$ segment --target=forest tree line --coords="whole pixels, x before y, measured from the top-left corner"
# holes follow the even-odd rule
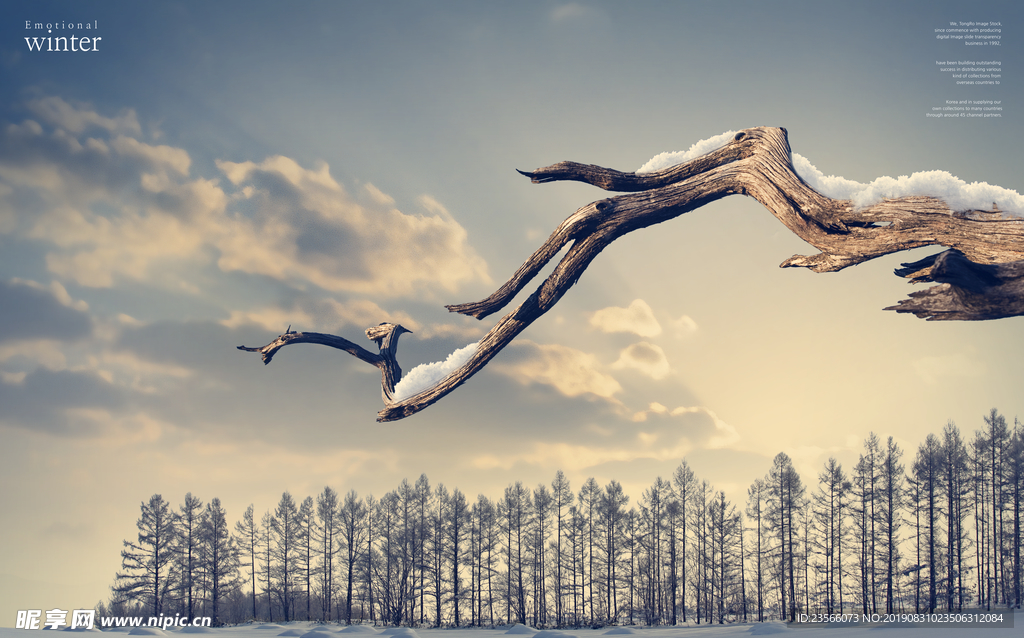
[[[602,487],[591,477],[575,491],[561,470],[550,483],[530,488],[516,481],[497,500],[481,494],[474,500],[423,475],[378,498],[328,488],[300,502],[286,491],[275,509],[258,516],[251,504],[232,528],[218,498],[204,504],[190,492],[176,509],[158,493],[142,504],[137,540],[126,540],[110,601],[98,610],[101,615],[153,615],[212,616],[216,624],[256,621],[311,620],[423,626],[488,626],[517,623],[556,628],[617,624],[664,625],[793,619],[798,613],[854,611],[871,613],[1021,606],[1021,510],[1024,481],[1024,425],[1015,420],[1013,429],[994,408],[969,442],[951,421],[940,434],[929,434],[910,460],[893,440],[868,435],[855,467],[847,469],[830,457],[809,490],[786,453],[778,453],[766,475],[750,484],[744,504],[733,503],[682,461],[669,478],[657,477],[633,504],[616,480]]]

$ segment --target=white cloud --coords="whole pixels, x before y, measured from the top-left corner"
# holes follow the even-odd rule
[[[672,327],[676,336],[679,337],[686,337],[695,333],[698,329],[698,325],[696,321],[687,315],[683,315],[678,319],[672,322]]]
[[[661,334],[662,328],[655,318],[649,305],[643,299],[635,299],[627,308],[609,307],[597,311],[590,317],[590,324],[606,333],[617,332],[630,332],[643,337],[652,337]]]
[[[291,159],[277,156],[260,163],[217,162],[220,168],[235,186],[254,185],[252,199],[260,207],[252,219],[238,219],[234,233],[217,243],[222,254],[218,263],[223,270],[238,270],[286,280],[303,279],[328,290],[370,293],[380,296],[399,296],[437,287],[451,292],[467,281],[490,281],[484,260],[468,245],[468,234],[440,203],[426,195],[419,201],[429,214],[407,215],[394,208],[367,208],[353,200],[331,176],[325,163],[315,170],[304,169]],[[374,189],[369,192],[378,204],[391,199]]]
[[[118,115],[112,118],[100,115],[88,105],[83,103],[71,104],[56,95],[29,101],[28,108],[41,119],[74,134],[79,134],[91,127],[99,127],[112,133],[120,131],[136,135],[141,135],[141,129],[136,115],[133,109],[125,109]]]
[[[612,366],[613,369],[633,369],[656,380],[662,379],[669,375],[672,371],[663,349],[657,345],[646,342],[638,342],[621,351],[619,358]]]
[[[541,383],[552,386],[565,396],[572,397],[588,394],[614,401],[613,395],[622,390],[621,385],[612,377],[600,371],[600,365],[595,356],[572,348],[557,344],[542,345],[527,341],[518,344],[528,355],[520,361],[513,364],[503,363],[495,364],[497,370],[524,384]]]
[[[216,263],[221,269],[268,276],[298,287],[312,284],[331,291],[364,293],[379,297],[406,295],[429,297],[439,290],[453,292],[466,282],[490,282],[485,261],[469,246],[467,233],[438,200],[426,195],[418,200],[423,212],[408,215],[394,207],[394,200],[371,184],[364,185],[367,203],[356,202],[332,176],[325,162],[309,169],[282,155],[261,161],[216,162],[228,182],[226,188],[216,176],[189,177],[192,160],[186,149],[144,143],[137,138],[141,132],[135,113],[128,110],[115,117],[102,117],[89,107],[53,97],[36,100],[28,105],[41,121],[59,127],[50,135],[34,120],[7,127],[0,145],[0,229],[50,244],[46,262],[52,274],[89,287],[112,287],[121,279],[143,281],[180,289],[192,286],[179,266],[201,267]],[[36,209],[14,213],[12,200],[20,192],[30,191]],[[77,136],[88,130],[95,135],[82,142]]]
[[[185,150],[165,145],[153,146],[123,135],[117,137],[111,141],[111,147],[120,154],[145,160],[160,168],[169,169],[183,176],[188,176],[191,159]],[[97,148],[101,150],[105,145],[99,140],[89,140]]]

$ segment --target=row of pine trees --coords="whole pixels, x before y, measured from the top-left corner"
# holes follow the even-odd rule
[[[491,626],[516,622],[541,627],[572,627],[617,624],[669,625],[793,619],[798,613],[869,613],[1021,607],[1021,508],[1024,483],[1024,426],[992,410],[969,442],[952,423],[920,444],[909,465],[897,443],[869,434],[856,465],[848,470],[830,457],[809,492],[787,454],[778,453],[766,475],[749,486],[745,503],[738,505],[695,474],[684,459],[668,479],[660,477],[633,503],[616,480],[602,487],[591,477],[576,491],[560,470],[551,483],[530,488],[516,481],[497,500],[481,494],[473,502],[460,490],[430,484],[425,474],[378,498],[349,492],[343,497],[331,487],[298,502],[286,491],[275,509],[258,516],[251,505],[231,529],[219,498],[205,505],[189,492],[176,511],[159,493],[142,504],[137,539],[125,543],[110,602],[99,610],[101,614],[212,616],[216,624],[261,621],[313,620],[425,626]]]

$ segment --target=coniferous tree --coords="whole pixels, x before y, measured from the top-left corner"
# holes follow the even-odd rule
[[[274,573],[272,566],[273,538],[274,518],[268,510],[262,517],[259,532],[259,552],[261,563],[261,585],[267,601],[267,622],[273,622],[273,602],[272,597],[274,590],[272,581]]]
[[[1021,551],[1022,537],[1022,515],[1024,492],[1024,425],[1015,419],[1015,426],[1008,446],[1009,460],[1007,470],[1007,475],[1012,515],[1012,546],[1011,550],[1012,562],[1011,580],[1012,594],[1012,603],[1015,608],[1020,609],[1022,605],[1022,589],[1024,589],[1024,573],[1022,573]]]
[[[175,531],[174,518],[168,502],[159,494],[154,494],[149,501],[141,503],[141,515],[137,522],[138,532],[138,542],[125,541],[121,555],[123,572],[117,573],[115,593],[127,602],[139,604],[151,610],[154,617],[163,612],[165,599],[170,588],[167,582],[167,575],[174,556]]]
[[[415,547],[416,558],[415,565],[419,598],[419,622],[422,626],[426,621],[425,597],[426,593],[426,582],[428,570],[427,545],[431,538],[431,527],[428,522],[429,518],[431,498],[431,488],[426,474],[421,474],[415,485],[415,495],[416,501],[415,514],[416,518]]]
[[[449,559],[451,599],[453,604],[453,621],[455,626],[459,627],[461,623],[460,610],[460,602],[464,592],[461,586],[462,572],[464,565],[463,559],[466,551],[466,540],[469,522],[469,508],[464,494],[457,488],[452,491],[449,507],[449,521],[447,526]]]
[[[249,581],[251,585],[252,620],[256,620],[257,616],[256,575],[257,557],[259,537],[259,527],[254,520],[254,507],[251,503],[244,513],[241,521],[236,522],[235,529],[241,551],[241,557],[240,568],[249,567]]]
[[[318,579],[318,596],[320,600],[320,620],[329,621],[332,617],[332,603],[337,590],[334,579],[335,571],[335,560],[338,549],[338,538],[340,523],[338,512],[339,504],[337,492],[328,486],[316,498],[316,519],[315,526],[316,542],[318,550],[316,572]]]
[[[762,623],[765,619],[765,581],[764,577],[766,569],[765,552],[767,548],[767,541],[765,537],[767,500],[769,493],[768,485],[761,479],[756,479],[748,490],[747,517],[754,526],[755,536],[755,588],[757,600],[758,621]]]
[[[904,502],[904,467],[900,461],[903,453],[890,435],[887,440],[886,447],[882,454],[880,485],[881,492],[879,502],[880,531],[886,568],[885,584],[886,590],[886,614],[893,614],[896,610],[896,579],[899,573],[898,564],[900,558],[898,545],[899,541],[898,535],[902,522],[902,513]]]
[[[219,498],[213,498],[206,507],[201,534],[205,550],[206,564],[205,571],[209,586],[210,614],[213,624],[218,625],[225,624],[221,617],[222,609],[222,600],[237,590],[240,584],[239,571],[240,565],[238,548],[230,533],[226,513]]]
[[[294,500],[289,492],[284,492],[271,521],[274,540],[273,558],[277,565],[275,575],[277,595],[282,607],[285,622],[291,621],[294,611],[294,585],[293,580],[297,571],[296,558],[300,525],[298,510]]]
[[[999,604],[1001,592],[1004,603],[1008,602],[1006,592],[1005,554],[1004,529],[1004,514],[1006,498],[1005,486],[1006,452],[1010,438],[1010,434],[1005,417],[1000,415],[994,407],[984,419],[986,427],[983,434],[987,457],[986,462],[989,475],[989,491],[991,500],[990,536],[987,544],[990,549],[991,566],[987,570],[990,575],[991,604]]]
[[[791,622],[795,620],[797,611],[796,592],[796,555],[800,536],[796,528],[799,524],[799,514],[803,511],[804,487],[789,457],[784,453],[779,453],[775,458],[766,481],[772,494],[769,510],[769,516],[776,526],[779,542],[779,565],[781,604],[782,613],[788,615]]]
[[[564,559],[562,542],[566,531],[565,518],[574,501],[574,496],[568,480],[562,471],[558,470],[552,482],[552,494],[555,519],[555,605],[556,627],[561,628],[565,622],[564,600],[565,596],[565,584],[563,570]]]
[[[364,543],[365,530],[363,525],[366,515],[365,506],[353,489],[347,493],[339,513],[339,524],[341,535],[341,543],[345,553],[343,568],[345,569],[345,604],[344,619],[346,624],[352,624],[352,603],[356,578],[358,574],[358,562]]]
[[[172,571],[177,587],[180,606],[188,620],[194,618],[195,610],[198,605],[200,583],[197,579],[202,552],[200,530],[202,525],[203,507],[201,500],[189,492],[174,518],[175,526],[175,559]]]
[[[842,523],[844,512],[843,494],[849,486],[841,465],[834,457],[830,457],[819,477],[819,488],[814,497],[815,517],[819,531],[819,546],[822,559],[820,570],[823,577],[822,584],[822,596],[827,614],[832,614],[837,607],[841,608],[840,600],[842,564]]]
[[[687,623],[686,601],[687,573],[686,567],[687,539],[688,506],[691,500],[696,480],[693,472],[684,459],[675,470],[673,476],[673,486],[680,509],[678,520],[678,535],[680,542],[680,554],[682,558],[680,562],[680,574],[679,578],[680,588],[678,603],[682,610],[682,622]],[[678,604],[673,600],[673,606]]]
[[[930,433],[919,449],[913,465],[913,471],[919,492],[926,542],[927,543],[925,553],[927,562],[928,588],[925,610],[929,613],[933,613],[937,606],[937,591],[938,579],[937,570],[941,539],[938,527],[940,523],[941,509],[940,489],[942,456],[940,444],[936,436]]]
[[[623,550],[620,540],[622,525],[626,512],[624,508],[628,502],[629,498],[624,492],[621,484],[613,480],[606,487],[600,503],[601,521],[601,526],[604,533],[603,545],[604,557],[606,608],[606,617],[612,622],[617,622],[617,595],[618,585],[617,566]]]
[[[550,516],[554,501],[546,485],[542,484],[533,491],[533,506],[531,520],[532,531],[530,544],[532,557],[531,566],[533,601],[533,626],[540,626],[547,623],[546,560],[547,562],[546,548],[551,532]]]
[[[596,579],[594,574],[595,544],[595,522],[601,494],[600,489],[594,477],[589,477],[582,487],[577,499],[579,503],[579,512],[583,517],[586,525],[585,556],[581,571],[582,614],[586,615],[588,611],[591,625],[595,623],[594,604],[594,586]]]
[[[944,497],[947,523],[946,532],[945,606],[947,610],[964,609],[966,591],[963,580],[965,551],[968,538],[965,526],[968,514],[969,474],[967,450],[956,425],[950,421],[944,427],[941,451],[942,455],[941,469],[943,474],[941,485],[941,492]]]
[[[301,574],[303,582],[303,590],[305,602],[305,620],[312,620],[312,606],[313,578],[315,571],[315,522],[314,502],[312,497],[307,496],[300,504],[297,515],[297,571]]]

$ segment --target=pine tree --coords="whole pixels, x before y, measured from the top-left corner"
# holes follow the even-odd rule
[[[250,571],[249,581],[251,585],[252,611],[251,620],[255,621],[257,617],[256,574],[257,557],[259,538],[259,527],[254,520],[254,507],[251,503],[246,510],[241,521],[236,522],[235,529],[238,540],[238,544],[241,548],[241,557],[240,568],[248,567]]]
[[[937,589],[938,579],[937,570],[941,539],[938,528],[941,515],[940,487],[942,454],[940,444],[935,434],[929,434],[924,444],[919,447],[913,466],[914,477],[920,492],[921,506],[924,514],[927,543],[928,594],[925,608],[928,613],[933,613],[937,606]]]
[[[206,562],[205,571],[209,586],[210,613],[214,625],[224,625],[221,615],[221,603],[224,598],[238,589],[240,583],[239,574],[239,550],[230,532],[225,511],[219,498],[213,498],[205,509],[201,534],[205,552]]]
[[[168,591],[167,574],[174,556],[175,531],[174,518],[169,505],[160,494],[154,494],[149,501],[141,503],[141,515],[137,522],[138,532],[138,542],[125,541],[121,555],[123,572],[118,573],[116,577],[118,584],[115,588],[115,594],[130,602],[140,604],[151,610],[153,617],[163,613],[165,598]]]
[[[678,603],[682,610],[682,622],[687,623],[686,602],[687,573],[686,568],[687,545],[688,533],[687,535],[688,508],[696,481],[693,471],[684,459],[676,469],[673,475],[673,485],[680,508],[680,513],[678,519],[679,524],[680,554],[682,558],[680,566],[680,579],[681,589]],[[678,604],[673,600],[673,607]]]
[[[321,620],[328,621],[332,619],[332,603],[337,589],[334,581],[335,569],[335,557],[339,548],[338,538],[340,522],[338,512],[339,506],[338,493],[328,486],[316,498],[316,542],[318,549],[318,554],[316,571],[319,579],[318,586],[321,609]]]
[[[562,547],[562,542],[565,532],[565,517],[574,500],[574,496],[568,480],[562,471],[558,470],[551,486],[556,527],[555,532],[555,603],[556,627],[561,628],[565,621],[564,598],[565,584],[563,570],[564,557]]]
[[[175,551],[176,555],[173,570],[180,600],[184,613],[189,620],[193,619],[198,602],[200,584],[197,580],[201,558],[201,546],[200,529],[202,525],[203,506],[201,500],[189,492],[174,518],[176,543]]]
[[[284,492],[273,517],[271,522],[275,544],[273,554],[277,564],[277,569],[275,573],[276,587],[283,611],[285,622],[291,621],[294,611],[294,590],[293,581],[297,568],[295,557],[298,549],[299,521],[298,511],[293,498],[289,492]]]
[[[344,618],[347,625],[351,624],[352,618],[352,601],[360,551],[364,543],[365,531],[363,525],[366,515],[365,506],[354,490],[350,490],[347,494],[341,507],[339,520],[345,554],[344,564],[346,580],[346,600]]]
[[[312,620],[312,608],[313,578],[315,571],[314,553],[315,537],[315,525],[314,502],[312,497],[307,496],[299,506],[297,520],[298,529],[297,536],[297,570],[303,575],[305,605],[306,609],[305,620]]]
[[[898,566],[899,558],[898,535],[902,522],[902,512],[904,504],[904,467],[900,462],[903,452],[890,436],[887,440],[886,448],[882,455],[880,482],[881,493],[879,513],[880,517],[880,530],[886,566],[886,614],[892,614],[897,610],[895,581],[899,573]]]

